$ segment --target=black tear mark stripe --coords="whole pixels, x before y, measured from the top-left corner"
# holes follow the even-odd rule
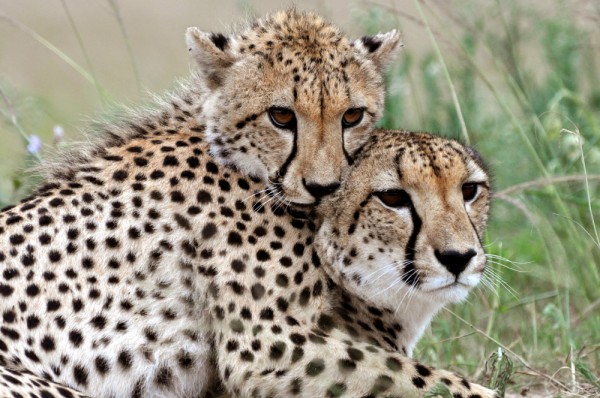
[[[345,145],[345,132],[342,128],[342,145],[343,153],[349,166],[352,166],[354,162],[354,160],[353,158],[348,152]]]
[[[419,279],[415,269],[414,262],[416,250],[416,241],[422,226],[422,221],[413,205],[410,208],[410,213],[413,225],[413,230],[409,239],[405,252],[405,261],[406,265],[404,268],[404,272],[402,276],[403,281],[412,286],[419,286]]]
[[[291,163],[295,157],[297,152],[297,127],[292,130],[293,132],[293,144],[292,149],[290,154],[284,163],[279,170],[278,173],[277,177],[282,180],[285,176]]]
[[[483,241],[481,236],[479,234],[469,214],[467,212],[467,217],[469,221],[469,222],[473,229],[480,244],[481,245],[483,245]],[[465,206],[465,212],[466,210],[466,204]]]
[[[416,242],[422,226],[422,221],[417,212],[412,201],[409,209],[413,226],[413,229],[405,250],[405,265],[403,270],[402,279],[403,281],[412,286],[419,286],[419,279],[415,267],[414,262],[416,251]],[[400,166],[403,155],[404,156],[405,152],[404,148],[400,148],[394,160],[396,164],[396,171],[399,179],[401,182],[403,173]]]

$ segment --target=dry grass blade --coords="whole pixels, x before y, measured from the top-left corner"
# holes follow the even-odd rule
[[[537,188],[541,188],[552,185],[561,183],[582,182],[587,180],[590,181],[596,181],[600,182],[600,175],[597,174],[587,175],[571,175],[552,177],[529,181],[511,186],[495,193],[492,196],[503,199],[508,195],[527,190]]]
[[[423,11],[420,2],[423,0],[414,0],[414,3],[426,28],[439,62],[440,62],[441,66],[450,89],[452,99],[461,128],[461,134],[466,144],[470,144],[470,141],[468,132],[456,91],[443,56],[429,23]]]
[[[138,90],[138,92],[142,93],[142,86],[139,72],[127,32],[125,28],[125,25],[122,19],[119,8],[114,0],[107,0],[109,4],[113,11],[115,17],[119,25],[128,53],[134,74]]]
[[[581,162],[584,176],[586,176],[585,183],[587,199],[588,209],[595,237],[595,242],[598,247],[600,247],[600,237],[596,226],[594,214],[592,210],[592,204],[590,192],[589,181],[585,159],[584,151],[583,150],[582,137],[579,130],[576,125],[574,131],[572,131],[564,128],[560,130],[562,134],[563,133],[568,133],[576,137],[580,152],[581,156]]]
[[[572,318],[571,321],[571,326],[572,328],[576,328],[582,320],[593,314],[599,309],[600,309],[600,299],[598,299],[590,305],[583,310],[579,315]]]
[[[522,212],[532,224],[536,224],[537,220],[536,216],[528,209],[524,203],[514,198],[501,194],[497,193],[493,195],[493,198],[501,200],[506,202],[512,205]]]
[[[82,40],[81,36],[65,0],[61,0],[62,5],[64,10],[66,14],[72,29],[78,42],[80,49],[83,55],[91,76],[94,82],[97,91],[101,101],[104,103],[106,102],[106,98],[102,89],[97,79],[92,63],[85,47]]]
[[[0,18],[8,22],[20,30],[33,38],[60,58],[70,66],[86,80],[90,83],[94,85],[96,84],[95,80],[91,74],[89,73],[80,65],[62,51],[32,29],[20,22],[0,12]]]

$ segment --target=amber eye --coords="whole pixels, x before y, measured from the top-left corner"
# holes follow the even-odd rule
[[[348,128],[353,127],[360,123],[363,117],[364,110],[360,108],[351,108],[345,112],[342,118],[342,124],[343,128]]]
[[[296,119],[293,111],[289,109],[285,108],[277,107],[273,107],[268,110],[269,116],[272,122],[276,127],[286,129],[290,129],[294,128],[296,123]]]
[[[466,202],[473,200],[477,193],[478,189],[478,185],[475,183],[466,183],[462,185],[462,190],[463,200]]]
[[[392,190],[390,191],[378,192],[374,194],[386,205],[393,208],[399,208],[408,207],[412,206],[412,202],[410,196],[406,191],[402,190]]]

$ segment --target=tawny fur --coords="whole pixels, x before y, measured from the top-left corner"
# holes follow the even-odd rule
[[[369,193],[402,186],[402,180],[393,178],[399,166],[395,161],[409,135],[380,131],[362,154],[369,160],[360,160],[352,167],[345,187],[320,207],[326,228],[351,229],[335,209],[357,210],[355,233],[342,232],[346,247],[337,247],[336,232],[315,234],[316,224],[290,217],[280,205],[259,194],[265,185],[215,163],[193,121],[179,122],[175,115],[167,125],[148,135],[106,148],[103,154],[73,168],[68,179],[57,179],[17,206],[2,213],[2,314],[2,365],[25,369],[99,397],[152,396],[195,397],[205,392],[217,378],[233,396],[268,395],[324,396],[329,389],[344,391],[350,396],[360,396],[376,391],[405,396],[418,396],[443,378],[455,393],[493,396],[491,392],[447,373],[414,363],[404,354],[415,339],[412,326],[369,290],[355,290],[337,277],[338,269],[353,264],[345,259],[372,252],[374,265],[380,262],[379,248],[397,251],[400,263],[409,226],[406,217],[390,218],[373,217],[374,213],[388,211]],[[487,197],[483,190],[469,217],[484,228]],[[454,162],[457,175],[474,166],[466,151],[457,152]],[[372,179],[374,163],[389,182],[374,178],[370,187],[355,190],[354,183]],[[395,243],[377,235],[391,224],[400,233]],[[364,243],[364,229],[371,230],[372,240]],[[441,139],[423,139],[419,147]]]
[[[356,273],[356,253],[373,252],[375,265],[395,250],[400,262],[411,225],[400,211],[395,219],[371,194],[361,200],[352,234],[346,217],[336,211],[357,206],[358,196],[390,188],[400,164],[396,160],[408,135],[377,132],[358,158],[372,159],[389,178],[356,190],[348,184],[322,203],[316,222],[296,219],[284,211],[289,203],[310,204],[316,200],[305,190],[306,181],[323,185],[341,181],[342,174],[371,133],[372,126],[383,110],[382,69],[399,41],[395,32],[350,43],[328,24],[313,15],[289,11],[261,20],[247,31],[227,38],[190,29],[187,40],[200,69],[181,91],[161,102],[155,111],[126,116],[121,122],[105,124],[95,132],[100,138],[83,147],[62,153],[41,167],[47,182],[30,197],[0,214],[0,309],[4,315],[0,332],[0,366],[26,375],[30,372],[99,397],[196,397],[216,388],[212,384],[219,381],[232,396],[262,396],[389,395],[418,396],[441,380],[456,394],[491,397],[494,393],[448,373],[417,364],[406,356],[437,307],[414,328],[410,310],[392,306],[361,286],[360,279],[339,270],[348,265]],[[297,118],[297,128],[288,134],[275,128],[266,114],[271,106],[292,108]],[[460,216],[477,222],[476,235],[485,227],[488,198],[483,190],[479,204]],[[484,173],[461,146],[441,143],[455,148],[457,170]],[[346,110],[359,107],[366,112],[360,124],[344,132],[340,120]],[[374,169],[369,160],[352,167],[348,181],[370,180]],[[431,255],[422,263],[429,274],[444,275],[444,268],[430,263]],[[390,222],[399,234],[393,238],[365,230],[383,231]],[[439,189],[440,200],[456,200],[456,196]],[[455,299],[459,286],[449,288],[446,300]],[[472,267],[464,272],[475,275],[482,270]],[[424,252],[434,240],[421,241]],[[317,235],[320,217],[327,220]],[[422,139],[426,146],[440,139]],[[291,44],[301,40],[298,52]]]

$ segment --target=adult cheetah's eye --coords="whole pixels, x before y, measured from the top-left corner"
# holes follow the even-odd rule
[[[402,190],[392,190],[390,191],[378,192],[374,194],[386,205],[393,208],[397,208],[410,207],[412,203],[410,196],[406,191]]]
[[[342,118],[342,128],[348,128],[353,127],[357,125],[361,122],[364,113],[364,109],[358,108],[351,108],[345,112]]]
[[[477,193],[478,189],[478,184],[474,183],[466,183],[462,185],[462,190],[463,200],[466,202],[473,200]]]
[[[290,110],[290,109],[278,107],[273,107],[268,110],[269,116],[272,122],[276,127],[284,129],[291,129],[295,127],[296,119],[293,111]]]

